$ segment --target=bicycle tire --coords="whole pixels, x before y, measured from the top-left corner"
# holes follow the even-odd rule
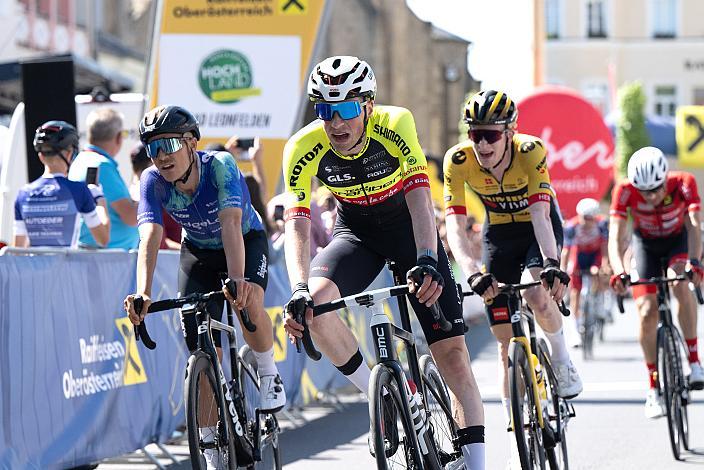
[[[435,363],[430,355],[425,354],[419,358],[419,367],[426,391],[425,406],[429,416],[429,430],[441,469],[450,462],[461,456],[457,455],[452,441],[456,436],[456,424],[451,414],[447,414],[446,410],[451,411],[451,403],[446,385]]]
[[[206,470],[206,462],[203,453],[204,444],[200,439],[198,422],[200,387],[202,377],[206,378],[213,396],[216,396],[215,388],[221,386],[215,376],[215,372],[207,354],[201,351],[196,351],[188,358],[184,388],[189,448],[192,468],[196,470]],[[237,466],[237,460],[234,441],[234,433],[229,415],[227,410],[223,410],[226,420],[228,442],[223,446],[216,440],[216,446],[221,455],[227,469],[236,470]],[[219,405],[215,399],[213,412],[219,416]],[[221,430],[221,422],[216,425],[218,431],[218,437],[222,436]]]
[[[517,445],[522,470],[545,469],[545,453],[542,441],[542,434],[537,421],[537,406],[541,405],[535,403],[529,362],[523,344],[513,341],[509,345],[509,385],[510,401],[513,430]]]
[[[685,450],[689,451],[689,429],[688,416],[689,394],[690,389],[687,382],[684,378],[684,372],[682,366],[682,357],[688,357],[688,352],[684,342],[677,328],[672,330],[675,334],[675,349],[677,352],[677,360],[676,362],[679,366],[679,370],[681,397],[681,411],[679,425],[683,446]]]
[[[658,333],[658,378],[665,404],[669,438],[673,455],[676,460],[681,460],[681,453],[684,448],[683,435],[685,431],[682,426],[683,421],[682,410],[687,405],[682,403],[682,388],[684,384],[684,379],[682,373],[681,363],[675,342],[674,335],[670,327],[662,327]]]
[[[238,356],[241,362],[238,366],[240,385],[243,395],[244,407],[246,415],[248,437],[254,443],[254,430],[256,415],[255,410],[259,404],[259,382],[251,377],[243,365],[248,365],[255,374],[257,373],[257,363],[253,352],[247,344],[240,348]],[[259,441],[261,460],[247,467],[248,470],[282,470],[281,450],[279,444],[280,429],[276,418],[273,414],[260,415],[261,436]]]
[[[377,364],[372,370],[370,379],[369,402],[370,430],[370,438],[378,470],[386,470],[390,469],[388,459],[399,457],[402,465],[409,469],[419,469],[424,467],[410,416],[403,416],[403,408],[401,404],[401,393],[397,382],[391,370],[383,364]],[[398,442],[389,442],[389,448],[385,445],[384,412],[390,404],[395,409],[396,423],[396,436],[390,436]],[[403,436],[398,435],[398,417],[402,423]],[[387,399],[384,392],[391,396],[391,400]],[[393,413],[390,409],[388,412]]]
[[[548,416],[544,416],[544,420],[547,419],[549,424],[553,429],[557,441],[555,447],[551,449],[546,449],[546,454],[551,470],[569,470],[569,466],[566,431],[567,431],[567,421],[564,417],[564,414],[567,409],[564,400],[557,394],[558,386],[556,377],[552,367],[550,351],[545,340],[541,337],[538,341],[538,356],[542,367],[549,403]],[[554,427],[552,423],[554,420]]]

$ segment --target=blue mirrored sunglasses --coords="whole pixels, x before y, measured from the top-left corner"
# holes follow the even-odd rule
[[[358,101],[346,101],[332,104],[330,103],[316,103],[314,107],[315,107],[316,116],[325,121],[331,121],[336,111],[342,119],[347,120],[358,117],[362,112],[362,104]]]
[[[172,137],[170,138],[166,138],[158,139],[146,144],[146,149],[148,156],[152,159],[156,159],[160,149],[166,154],[170,154],[175,152],[179,150],[183,147],[182,138],[176,137]]]

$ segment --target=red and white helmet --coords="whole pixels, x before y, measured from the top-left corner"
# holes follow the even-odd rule
[[[308,95],[312,101],[340,102],[356,97],[366,97],[373,99],[376,93],[376,81],[374,73],[368,63],[353,56],[334,56],[326,59],[316,65],[310,75],[308,83]]]
[[[654,189],[660,186],[665,182],[669,166],[665,156],[661,150],[655,147],[648,146],[640,149],[635,152],[630,159],[628,165],[628,178],[632,185],[637,189],[646,191]]]

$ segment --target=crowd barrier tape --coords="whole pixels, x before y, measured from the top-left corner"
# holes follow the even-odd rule
[[[0,257],[0,468],[64,468],[81,465],[128,453],[154,442],[166,442],[185,421],[183,409],[183,384],[187,353],[177,310],[161,312],[147,316],[150,333],[159,346],[151,352],[135,341],[131,325],[123,311],[123,299],[135,289],[136,253],[117,250],[88,251],[74,250],[11,250],[17,252]],[[290,344],[282,327],[282,307],[291,295],[284,259],[272,259],[264,303],[273,323],[275,358],[291,405],[303,406],[318,399],[321,391],[334,393],[338,388],[350,386],[347,380],[326,358],[314,363]],[[152,299],[157,300],[177,296],[178,252],[160,251],[154,278]],[[369,328],[371,309],[355,307],[339,313],[360,340],[361,350],[370,364],[373,359]],[[391,274],[384,270],[369,288],[391,285]],[[389,316],[396,312],[395,301],[384,307]],[[244,344],[240,331],[239,344]]]

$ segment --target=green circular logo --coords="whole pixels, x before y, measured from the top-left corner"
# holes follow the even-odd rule
[[[243,54],[232,50],[218,50],[206,57],[201,64],[198,74],[198,79],[201,90],[211,101],[223,104],[234,103],[245,97],[259,95],[261,90],[252,87],[252,69],[248,60]]]

